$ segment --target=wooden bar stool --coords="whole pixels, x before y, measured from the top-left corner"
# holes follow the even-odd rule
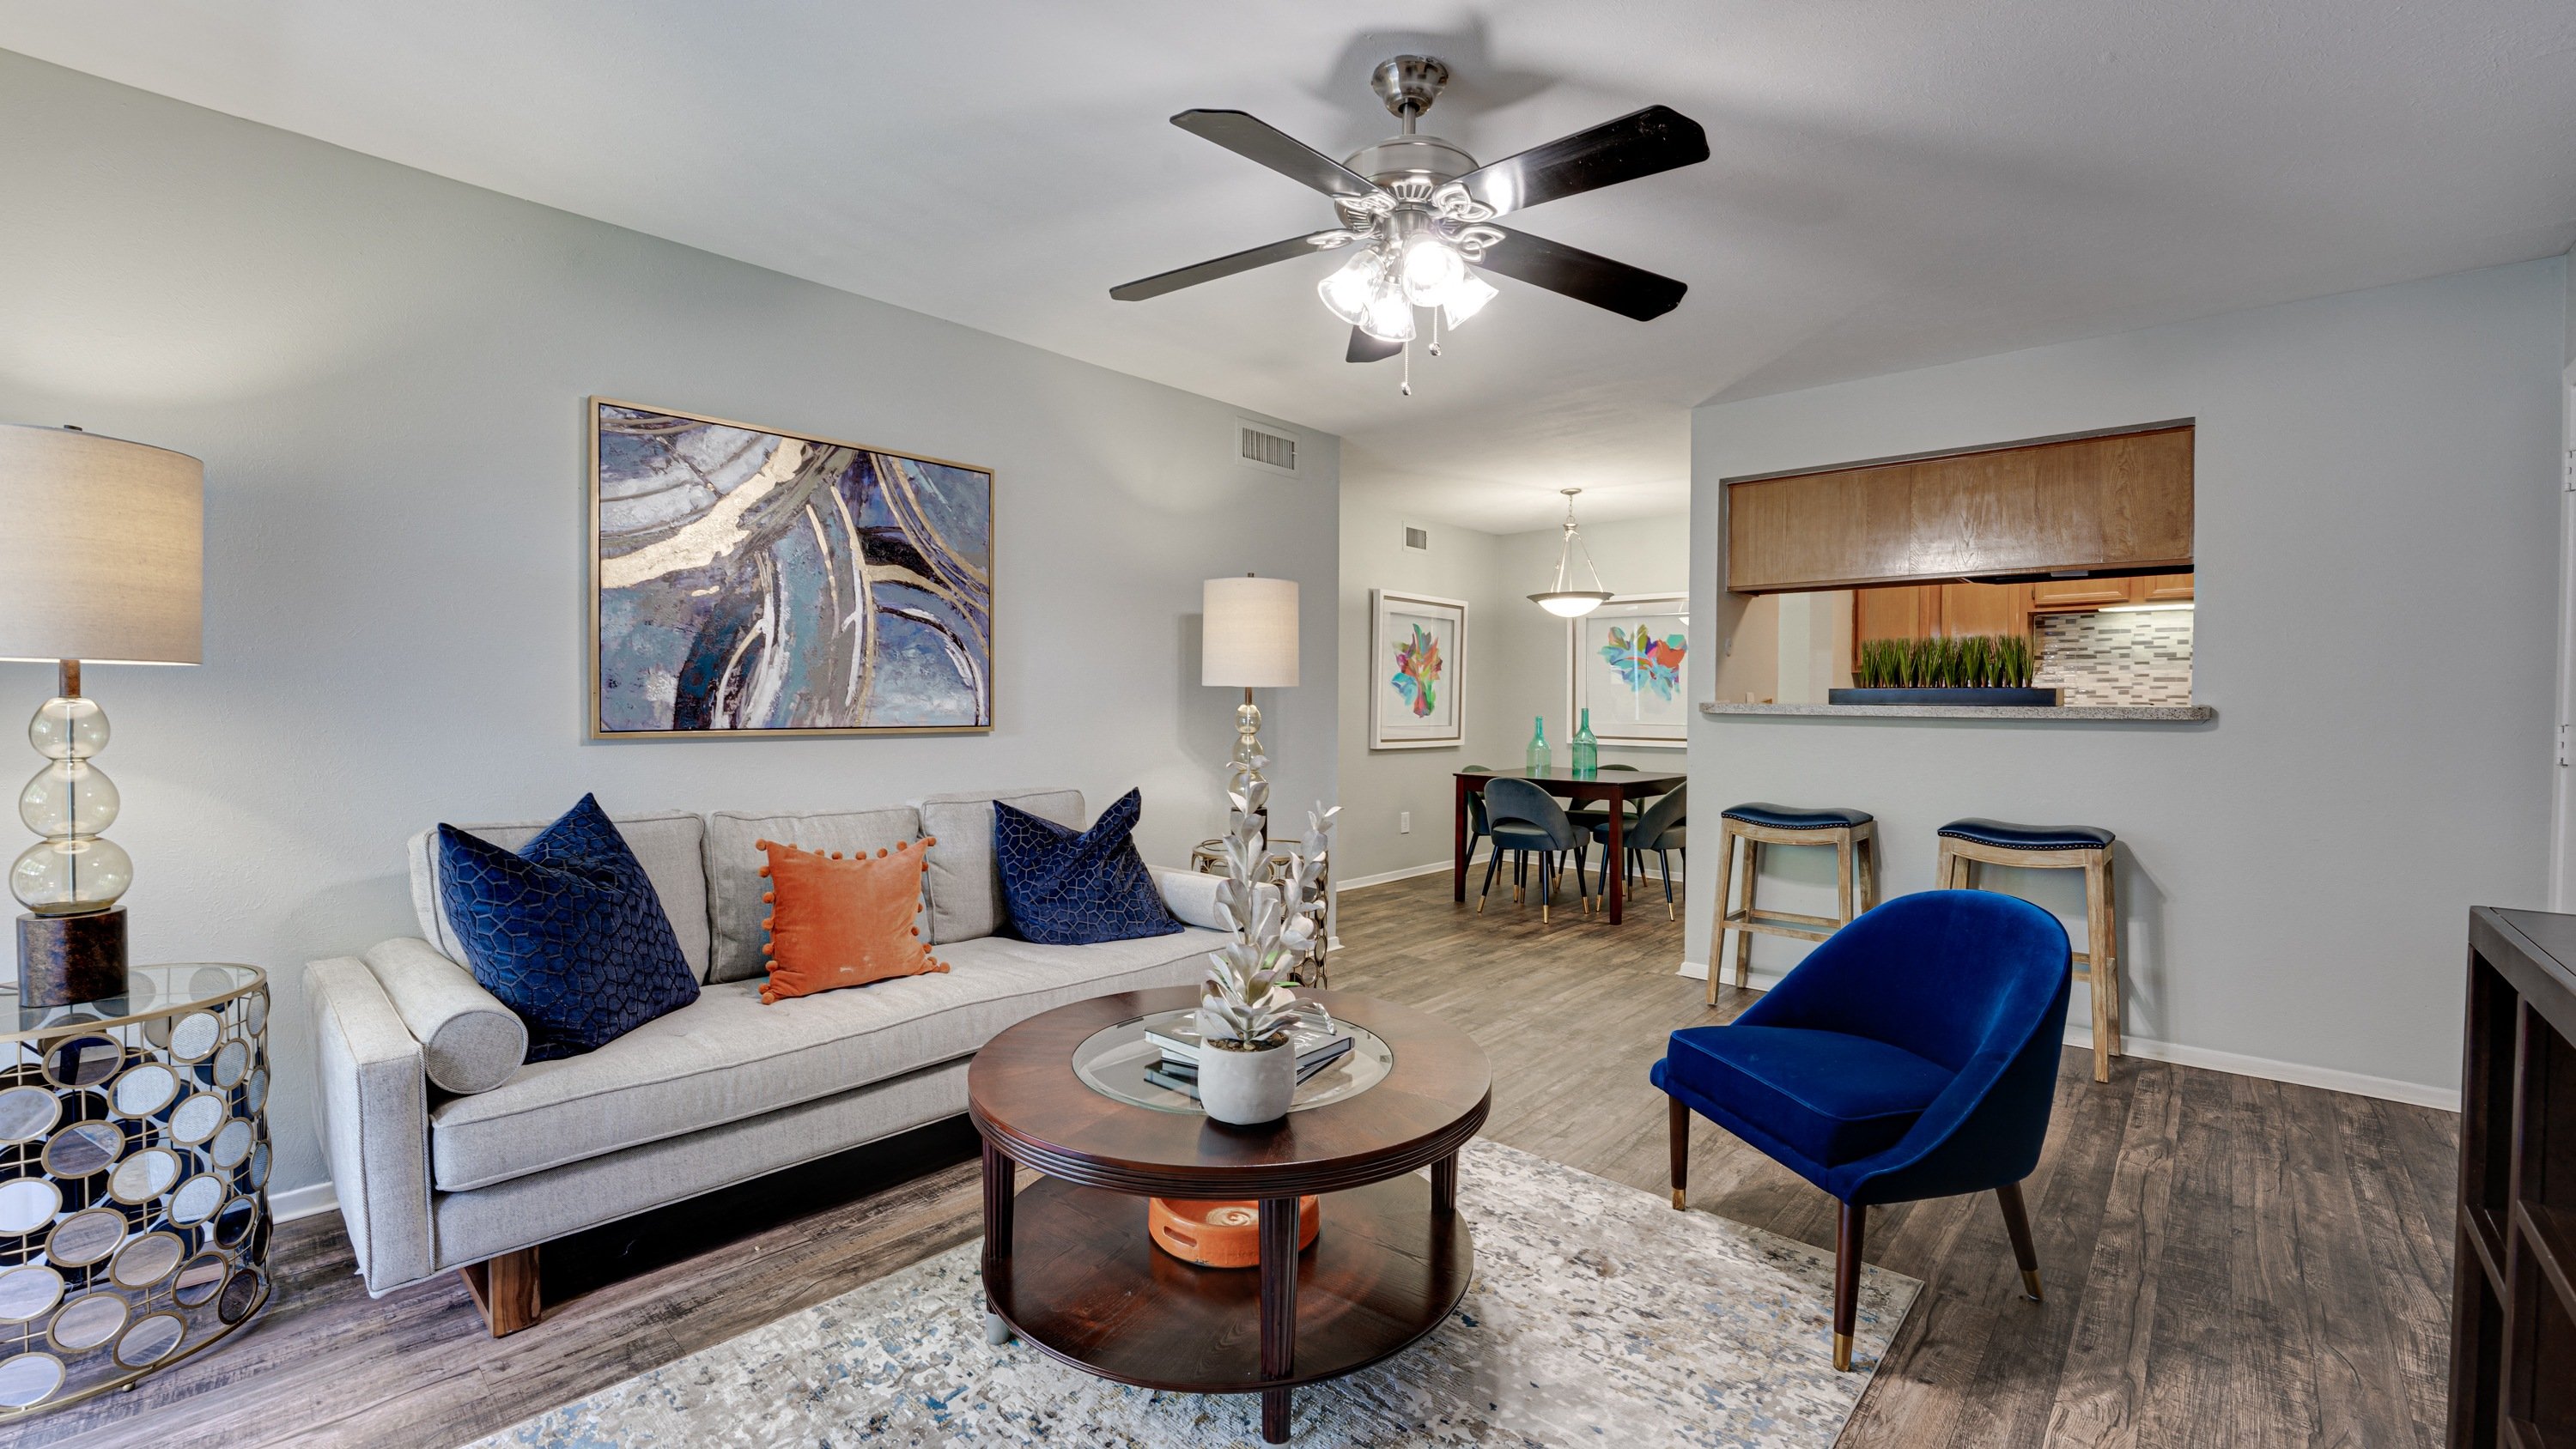
[[[1858,879],[1861,911],[1877,905],[1874,817],[1865,812],[1847,809],[1802,809],[1755,802],[1737,805],[1721,812],[1719,919],[1712,938],[1706,999],[1714,1006],[1727,930],[1739,930],[1734,981],[1738,989],[1748,985],[1752,934],[1758,932],[1820,942],[1854,918],[1855,873]],[[1766,845],[1831,847],[1836,851],[1839,915],[1828,917],[1756,909],[1755,896],[1761,850]],[[1736,841],[1745,841],[1740,909],[1728,911],[1728,896],[1733,883]]]
[[[2113,862],[2114,832],[2099,828],[2030,826],[1968,817],[1940,827],[1936,883],[1942,889],[1975,889],[1975,867],[1981,863],[2040,869],[2082,869],[2085,873],[2087,950],[2072,952],[2074,978],[2090,986],[2095,1081],[2108,1083],[2110,1059],[2122,1054],[2120,1027],[2121,988]]]

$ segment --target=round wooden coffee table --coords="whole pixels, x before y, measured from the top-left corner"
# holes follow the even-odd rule
[[[1197,1002],[1195,987],[1104,996],[1049,1011],[995,1036],[969,1067],[970,1115],[983,1140],[984,1278],[989,1312],[1041,1351],[1116,1382],[1175,1392],[1261,1393],[1264,1441],[1286,1442],[1293,1388],[1349,1373],[1396,1353],[1436,1327],[1465,1292],[1472,1269],[1472,1236],[1455,1209],[1457,1155],[1487,1118],[1491,1079],[1484,1053],[1463,1032],[1414,1009],[1346,992],[1300,992],[1374,1038],[1373,1084],[1292,1113],[1274,1126],[1235,1129],[1141,1092],[1118,1096],[1076,1074],[1075,1057],[1105,1032]],[[1257,1200],[1261,1256],[1258,1269],[1199,1268],[1156,1248],[1148,1234],[1146,1197]],[[1297,1251],[1299,1197],[1322,1193],[1322,1229],[1311,1247]],[[1015,1196],[1014,1163],[1045,1177]]]

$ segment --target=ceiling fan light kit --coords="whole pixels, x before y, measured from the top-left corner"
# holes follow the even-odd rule
[[[1558,617],[1574,618],[1589,614],[1615,596],[1603,588],[1597,570],[1581,540],[1574,512],[1574,499],[1582,490],[1578,488],[1559,489],[1567,501],[1560,556],[1552,588],[1526,597]],[[1591,574],[1593,585],[1591,591],[1568,588],[1571,555],[1579,547],[1583,549],[1587,572]]]
[[[1686,285],[1597,255],[1491,224],[1493,218],[1528,206],[1703,161],[1710,155],[1700,126],[1666,107],[1654,106],[1481,167],[1462,147],[1416,130],[1450,76],[1446,65],[1432,57],[1405,55],[1386,60],[1372,72],[1371,87],[1400,122],[1401,132],[1336,162],[1242,111],[1193,109],[1171,117],[1173,124],[1301,182],[1333,199],[1341,225],[1130,282],[1110,290],[1114,300],[1141,300],[1302,255],[1360,245],[1361,251],[1317,284],[1324,307],[1353,328],[1345,360],[1365,363],[1407,353],[1405,392],[1410,393],[1408,343],[1417,336],[1416,310],[1433,312],[1431,352],[1439,355],[1439,326],[1455,329],[1479,313],[1498,291],[1478,270],[1490,270],[1643,321],[1672,310]]]

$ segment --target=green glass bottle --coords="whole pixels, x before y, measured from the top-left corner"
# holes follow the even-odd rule
[[[1570,762],[1573,775],[1578,779],[1595,779],[1598,773],[1598,744],[1589,724],[1589,712],[1587,707],[1581,711],[1578,729],[1571,741]]]
[[[1527,748],[1526,759],[1528,773],[1532,776],[1542,776],[1549,770],[1551,762],[1549,747],[1545,737],[1543,716],[1536,716],[1534,734]]]

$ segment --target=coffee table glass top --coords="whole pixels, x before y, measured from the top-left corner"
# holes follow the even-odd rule
[[[1148,1029],[1193,1028],[1196,1008],[1155,1013],[1127,1020],[1093,1033],[1076,1048],[1072,1061],[1076,1074],[1088,1087],[1115,1100],[1158,1111],[1192,1115],[1203,1113],[1198,1101],[1185,1093],[1149,1080],[1146,1072],[1162,1060],[1162,1050],[1145,1039]],[[1301,1111],[1348,1099],[1385,1080],[1395,1061],[1391,1047],[1373,1032],[1337,1018],[1336,1030],[1353,1038],[1353,1051],[1298,1086],[1290,1110]]]

